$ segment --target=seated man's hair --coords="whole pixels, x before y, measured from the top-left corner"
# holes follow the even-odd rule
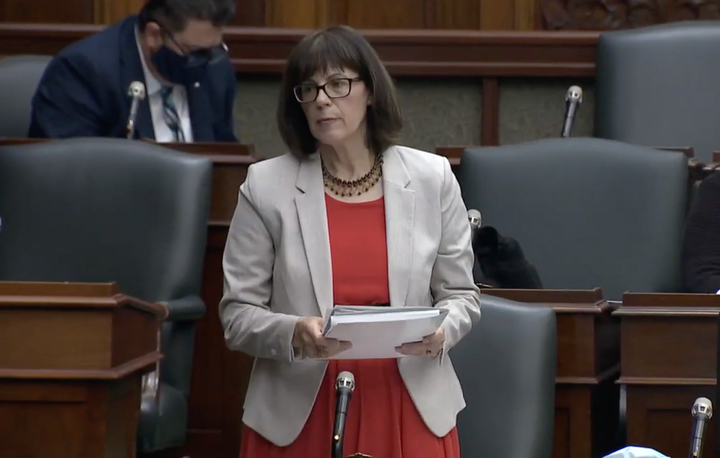
[[[230,23],[235,15],[235,0],[148,0],[139,13],[139,27],[142,32],[149,22],[157,22],[168,31],[175,33],[183,31],[190,20],[210,21],[215,27],[221,27]]]

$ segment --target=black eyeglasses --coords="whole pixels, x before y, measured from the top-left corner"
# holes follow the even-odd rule
[[[186,67],[197,67],[207,65],[212,65],[218,63],[228,57],[228,46],[224,43],[208,48],[197,49],[190,51],[186,51],[184,46],[179,43],[163,26],[159,26],[165,36],[167,36],[187,58]]]
[[[331,99],[343,98],[348,96],[352,89],[352,83],[356,81],[361,81],[360,77],[352,78],[336,78],[329,81],[322,85],[317,85],[309,83],[304,83],[294,87],[293,92],[297,101],[301,103],[309,103],[315,101],[319,94],[320,90],[323,90],[327,96]]]

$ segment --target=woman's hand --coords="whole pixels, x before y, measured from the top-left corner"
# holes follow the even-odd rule
[[[435,358],[441,354],[445,338],[444,331],[441,326],[435,333],[424,337],[421,342],[406,343],[399,347],[396,347],[396,351],[404,355],[413,356],[421,356]]]
[[[322,337],[323,319],[319,317],[304,317],[296,322],[292,343],[293,347],[300,350],[303,355],[310,358],[329,358],[351,348],[352,344],[346,341],[340,341],[336,339]]]

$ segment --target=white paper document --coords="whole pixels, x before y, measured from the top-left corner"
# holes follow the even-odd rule
[[[398,358],[405,357],[394,349],[404,343],[419,342],[424,337],[435,333],[442,323],[448,313],[446,309],[429,307],[389,307],[367,306],[335,306],[325,319],[324,332],[325,337],[351,342],[353,347],[329,359],[377,359]]]

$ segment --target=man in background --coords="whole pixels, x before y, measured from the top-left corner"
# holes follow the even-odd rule
[[[682,257],[682,272],[684,285],[689,293],[720,294],[720,172],[715,172],[700,183],[695,197],[687,215]]]
[[[28,136],[39,138],[100,137],[127,137],[131,103],[128,91],[133,82],[143,82],[146,96],[138,106],[133,137],[165,142],[237,142],[233,130],[233,113],[236,79],[223,39],[223,28],[235,18],[234,0],[148,0],[137,16],[131,16],[66,48],[51,61],[41,80],[32,102],[32,117]]]

